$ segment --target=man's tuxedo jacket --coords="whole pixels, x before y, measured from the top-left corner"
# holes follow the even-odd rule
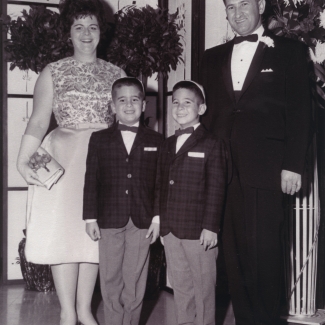
[[[261,41],[258,46],[237,102],[233,90],[231,71],[231,58],[234,45],[232,41],[207,50],[204,55],[201,68],[201,80],[207,95],[207,111],[202,122],[215,134],[220,138],[228,140],[232,137],[236,138],[237,151],[239,164],[239,172],[247,184],[257,188],[280,190],[281,170],[288,170],[302,175],[309,137],[311,113],[306,48],[304,44],[285,38],[277,37],[267,33],[266,35],[274,40],[274,47],[269,47]]]
[[[155,205],[155,215],[160,215],[160,234],[163,236],[171,232],[180,239],[199,239],[202,229],[206,229],[218,233],[224,205],[224,201],[226,188],[226,163],[224,143],[218,140],[201,125],[200,125],[185,142],[176,154],[176,143],[177,139],[174,135],[170,137],[163,143],[159,157],[157,175]]]
[[[161,134],[140,125],[133,144],[130,154],[127,153],[120,130],[119,131],[117,122],[110,128],[93,133],[90,139],[86,167],[84,194],[83,219],[97,219],[100,228],[119,228],[126,225],[130,217],[137,228],[142,229],[148,228],[151,223],[153,217],[154,195],[157,161],[160,147],[163,139]]]

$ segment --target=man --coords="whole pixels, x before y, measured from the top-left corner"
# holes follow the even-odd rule
[[[264,30],[260,20],[265,8],[265,0],[225,0],[227,19],[236,35],[232,41],[206,51],[203,58],[201,74],[201,82],[204,86],[207,94],[207,113],[203,118],[203,123],[214,133],[228,142],[232,158],[231,177],[228,193],[223,231],[224,249],[231,296],[237,325],[274,325],[279,323],[280,295],[284,285],[282,281],[283,274],[281,238],[284,218],[283,193],[292,195],[300,189],[305,157],[307,150],[310,126],[310,98],[306,54],[306,47],[301,43],[289,39],[277,37]]]

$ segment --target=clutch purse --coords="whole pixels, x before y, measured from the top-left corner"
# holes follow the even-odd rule
[[[64,169],[46,150],[41,147],[39,147],[37,151],[31,156],[28,164],[30,168],[31,168],[36,172],[39,177],[39,180],[49,191],[53,185],[58,182],[60,178],[64,173]]]

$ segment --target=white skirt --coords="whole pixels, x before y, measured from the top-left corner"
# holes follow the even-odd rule
[[[27,213],[27,230],[25,252],[27,261],[37,264],[51,264],[74,263],[84,262],[89,263],[98,263],[98,242],[92,241],[85,231],[85,222],[82,218],[83,206],[83,197],[84,179],[86,167],[86,160],[89,140],[92,133],[96,129],[71,129],[58,127],[49,134],[42,143],[42,147],[50,153],[65,169],[65,173],[53,187],[49,190],[39,186],[33,185],[29,186],[28,194]]]

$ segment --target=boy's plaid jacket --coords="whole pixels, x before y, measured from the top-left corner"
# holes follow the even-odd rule
[[[223,142],[218,140],[201,125],[191,134],[191,135],[176,154],[176,143],[177,139],[174,135],[170,137],[163,143],[159,157],[158,164],[155,194],[155,215],[160,215],[160,235],[164,236],[171,232],[177,237],[181,239],[199,239],[202,229],[206,229],[218,233],[223,212],[227,180],[227,170],[225,146]]]
[[[137,228],[144,229],[150,226],[153,216],[154,192],[157,162],[159,151],[163,138],[161,134],[140,125],[133,144],[130,154],[127,153],[120,130],[118,130],[118,123],[115,123],[112,127],[93,133],[90,139],[86,167],[84,194],[83,219],[97,219],[100,228],[120,228],[126,225],[130,217]]]

